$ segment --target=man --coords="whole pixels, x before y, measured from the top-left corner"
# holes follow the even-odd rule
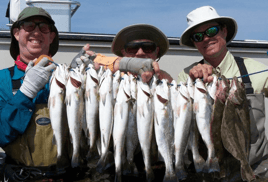
[[[237,24],[235,20],[229,17],[219,16],[214,8],[209,6],[204,6],[194,10],[187,15],[188,27],[183,33],[180,40],[181,45],[197,48],[202,55],[204,59],[198,63],[196,63],[186,68],[179,74],[178,81],[185,81],[189,75],[192,79],[203,78],[203,82],[210,82],[213,80],[212,73],[212,69],[214,68],[227,78],[231,78],[235,76],[245,75],[251,73],[267,69],[267,66],[264,65],[249,58],[236,58],[227,50],[227,44],[231,42],[235,36],[237,31]],[[264,125],[265,121],[264,96],[263,92],[264,92],[268,85],[268,72],[256,74],[246,78],[244,81],[247,97],[250,101],[252,109],[250,112],[251,118],[251,123],[250,127],[251,133],[250,150],[248,160],[254,172],[254,174],[260,178],[268,177],[267,167],[268,163],[267,159],[268,157],[268,143],[266,138]],[[247,71],[239,71],[240,69]],[[247,69],[243,69],[244,66]]]
[[[106,57],[102,55],[98,54],[94,61],[97,68],[101,65],[108,67],[114,72],[118,70],[131,72],[135,74],[141,74],[143,82],[149,82],[153,75],[156,74],[159,79],[166,79],[170,82],[172,81],[172,77],[168,73],[164,71],[159,69],[159,65],[157,61],[166,53],[169,47],[169,43],[167,38],[162,31],[155,27],[151,25],[145,24],[136,24],[125,27],[117,33],[112,43],[112,52],[119,57]],[[95,53],[89,50],[90,46],[88,44],[84,46],[82,53],[79,56],[87,54],[93,56]],[[78,65],[80,60],[75,58],[72,63],[78,62]],[[136,58],[144,58],[142,59],[134,59]]]
[[[44,9],[35,7],[26,7],[19,15],[17,20],[12,26],[10,32],[11,36],[10,53],[15,62],[14,66],[0,71],[0,124],[0,147],[2,147],[8,156],[6,163],[32,167],[31,171],[40,171],[39,175],[35,174],[39,177],[43,175],[44,171],[49,171],[52,176],[57,174],[56,170],[52,170],[56,164],[57,160],[57,154],[56,145],[52,144],[53,133],[50,122],[47,104],[49,93],[49,86],[48,82],[51,75],[56,66],[54,64],[48,65],[49,62],[47,58],[43,58],[40,62],[35,65],[33,61],[41,55],[54,56],[58,50],[59,44],[58,32],[55,23],[51,17]],[[20,180],[12,177],[16,176],[19,177],[25,176],[24,172],[28,173],[27,168],[18,175],[14,175],[15,170],[10,164],[6,166],[5,175],[12,180]],[[66,165],[69,165],[67,158]],[[15,169],[20,170],[20,168]]]

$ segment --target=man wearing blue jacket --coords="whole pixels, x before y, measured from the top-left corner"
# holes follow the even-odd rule
[[[35,59],[42,55],[54,56],[58,50],[59,44],[58,32],[55,23],[49,14],[44,9],[35,7],[26,7],[19,15],[17,20],[12,26],[10,32],[11,36],[10,53],[15,62],[15,66],[1,70],[0,71],[0,147],[2,147],[10,160],[14,162],[13,164],[36,168],[40,167],[46,171],[50,171],[56,165],[57,159],[57,152],[56,145],[52,144],[53,131],[51,127],[47,103],[49,95],[49,84],[48,82],[53,70],[56,68],[54,64],[47,65],[49,62],[47,58],[44,58],[34,66]]]

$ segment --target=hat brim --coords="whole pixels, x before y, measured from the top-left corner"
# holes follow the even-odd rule
[[[194,30],[194,29],[203,24],[214,21],[219,23],[222,24],[226,25],[227,31],[226,44],[230,43],[234,38],[236,36],[237,30],[237,24],[235,20],[233,18],[229,17],[220,17],[218,18],[213,18],[206,21],[197,23],[187,28],[182,34],[180,38],[180,45],[182,45],[190,47],[195,48],[193,41],[191,39],[191,35]]]
[[[150,40],[154,42],[159,48],[158,58],[162,57],[167,51],[169,47],[169,43],[167,38],[165,34],[157,28],[153,26],[146,24],[135,24],[126,27],[119,31],[113,40],[112,44],[111,51],[118,56],[123,57],[121,50],[124,48],[125,44],[135,40],[144,39]]]

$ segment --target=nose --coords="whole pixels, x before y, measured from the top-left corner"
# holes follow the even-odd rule
[[[38,25],[36,25],[35,29],[32,31],[35,33],[41,33],[41,32]]]
[[[138,52],[137,50],[136,56],[144,56],[146,54],[144,53],[142,48],[139,48]]]

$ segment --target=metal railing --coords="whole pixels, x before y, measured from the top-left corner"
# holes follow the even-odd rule
[[[72,5],[72,4],[76,5],[75,8],[71,9],[71,18],[80,6],[81,5],[80,2],[74,1],[52,1],[36,0],[26,0],[26,4],[29,5],[30,5],[34,3],[41,3],[56,4],[68,4]]]

